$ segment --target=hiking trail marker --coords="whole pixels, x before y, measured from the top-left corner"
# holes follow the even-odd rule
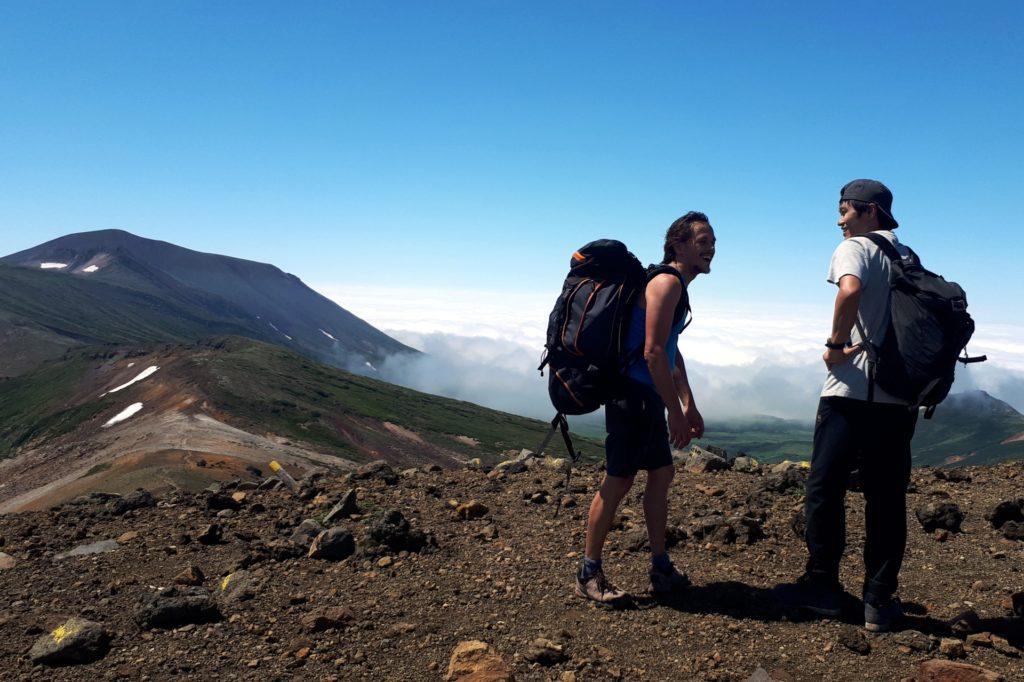
[[[293,493],[298,492],[299,488],[299,484],[295,480],[283,467],[282,465],[275,460],[272,460],[269,466],[279,480],[287,486]]]

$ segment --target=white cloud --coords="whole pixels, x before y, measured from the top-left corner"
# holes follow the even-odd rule
[[[551,415],[544,382],[535,370],[542,353],[548,315],[556,296],[510,292],[476,292],[370,287],[322,286],[317,289],[353,313],[406,344],[428,354],[420,359],[390,359],[379,368],[381,378],[417,389],[540,418]],[[697,399],[707,416],[722,417],[761,414],[808,420],[813,413],[824,375],[820,355],[831,317],[831,306],[779,306],[773,309],[743,303],[695,300],[694,321],[680,341]],[[972,354],[989,354],[989,362],[958,370],[956,390],[981,388],[1024,411],[1024,341],[1024,326],[1009,324],[984,324],[969,347]]]

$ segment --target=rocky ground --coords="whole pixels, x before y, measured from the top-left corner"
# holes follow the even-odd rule
[[[796,466],[774,473],[721,468],[699,458],[680,468],[671,493],[670,524],[674,559],[695,584],[678,598],[655,602],[646,590],[647,555],[639,489],[629,494],[604,558],[608,576],[634,596],[623,608],[603,609],[579,600],[572,593],[572,575],[580,558],[586,508],[602,473],[592,466],[576,471],[567,490],[557,462],[529,459],[495,471],[422,469],[395,472],[382,463],[351,474],[307,477],[296,493],[274,479],[241,481],[199,494],[88,496],[47,511],[0,515],[0,668],[3,679],[283,679],[522,679],[531,680],[642,679],[777,680],[1024,679],[1024,542],[1019,537],[1024,463],[968,469],[959,475],[928,469],[915,470],[909,505],[910,538],[900,592],[911,615],[904,631],[876,636],[865,634],[855,598],[841,621],[811,620],[781,608],[771,595],[772,586],[800,575],[805,557],[800,513],[803,470]],[[849,495],[849,549],[843,564],[844,585],[857,596],[861,580],[862,500],[855,491]]]

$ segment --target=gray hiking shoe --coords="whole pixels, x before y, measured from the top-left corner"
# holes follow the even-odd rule
[[[691,582],[687,575],[677,570],[673,564],[668,571],[662,571],[654,568],[649,572],[652,593],[656,595],[666,595],[671,594],[690,586]]]
[[[588,578],[584,579],[578,573],[576,577],[575,594],[581,598],[603,604],[618,602],[628,596],[625,592],[617,588],[608,581],[601,569]]]
[[[865,599],[864,606],[865,629],[871,632],[888,632],[898,625],[904,615],[900,599],[894,596],[876,603]]]

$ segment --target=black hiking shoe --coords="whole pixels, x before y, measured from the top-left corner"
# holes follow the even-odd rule
[[[776,596],[786,607],[800,608],[825,617],[834,618],[841,616],[843,591],[839,584],[827,581],[815,576],[805,573],[796,582],[778,585],[774,590]]]
[[[663,571],[656,568],[652,568],[649,574],[652,594],[656,596],[668,596],[678,592],[690,586],[691,582],[687,575],[679,571],[674,565],[670,565],[668,571]]]
[[[874,600],[866,597],[864,601],[864,609],[865,629],[871,632],[888,632],[898,625],[904,616],[901,600],[894,596],[883,600]]]

